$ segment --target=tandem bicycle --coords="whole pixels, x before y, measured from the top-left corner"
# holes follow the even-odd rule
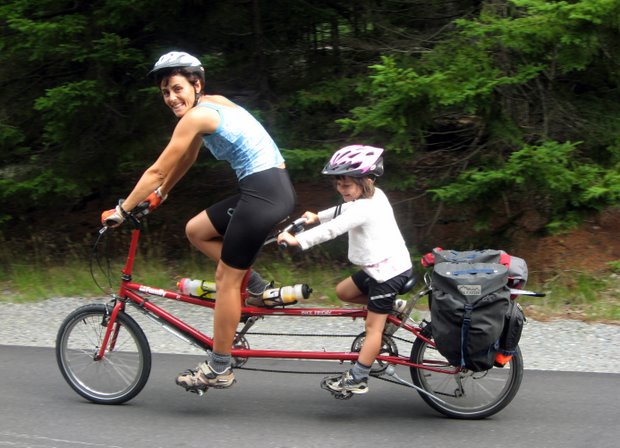
[[[173,301],[213,311],[217,292],[200,297],[134,281],[133,272],[144,216],[134,211],[127,221],[132,227],[126,262],[121,272],[118,290],[107,303],[94,303],[81,306],[67,316],[58,331],[55,350],[58,365],[64,378],[74,391],[91,402],[102,404],[121,404],[135,397],[145,387],[151,371],[152,355],[149,342],[141,326],[132,315],[143,314],[183,340],[207,352],[212,350],[213,338],[206,332],[192,326],[153,300]],[[496,414],[511,402],[519,389],[523,374],[523,360],[519,348],[504,367],[476,373],[450,364],[435,348],[432,333],[432,321],[414,319],[414,308],[420,299],[429,295],[432,289],[428,272],[421,290],[414,293],[415,277],[411,278],[399,293],[405,299],[403,308],[388,315],[381,350],[372,367],[371,377],[381,379],[416,391],[425,402],[441,414],[457,419],[480,419]],[[367,314],[367,308],[315,307],[306,303],[302,306],[275,301],[271,307],[246,306],[248,270],[240,293],[242,316],[232,348],[233,368],[254,370],[247,365],[252,358],[267,358],[293,361],[312,360],[343,362],[355,362],[364,339],[364,332],[354,335],[348,350],[326,350],[318,344],[313,350],[251,348],[251,327],[283,317],[299,319],[359,319],[362,323]],[[303,219],[298,219],[282,230],[293,232],[303,231]],[[304,300],[310,295],[311,287],[304,285],[301,289]],[[349,399],[353,394],[345,392],[333,395],[340,399]],[[403,354],[398,345],[406,344],[412,348]],[[109,228],[103,227],[94,248]],[[512,291],[516,294],[537,294],[529,291]]]

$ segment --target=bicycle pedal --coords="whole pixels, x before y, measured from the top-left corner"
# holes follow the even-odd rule
[[[189,392],[195,393],[200,397],[206,394],[206,393],[208,389],[193,389]]]
[[[186,386],[185,384],[181,384],[177,382],[177,386],[178,385],[184,388],[186,392],[197,394],[198,396],[202,396],[207,393],[208,387],[204,386]]]
[[[334,391],[327,386],[327,380],[331,378],[329,377],[328,377],[321,380],[320,387],[325,390],[329,392],[335,398],[341,400],[346,400],[352,398],[353,394],[352,392],[344,391],[339,391],[341,392]]]
[[[347,400],[353,397],[354,394],[350,392],[334,392],[333,394],[334,398],[338,399],[339,400]]]

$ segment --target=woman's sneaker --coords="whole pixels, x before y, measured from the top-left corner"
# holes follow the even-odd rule
[[[257,296],[251,295],[246,299],[245,304],[246,306],[259,307],[265,307],[265,304],[262,298],[262,296]]]
[[[189,369],[179,375],[176,380],[176,384],[182,387],[187,391],[199,393],[199,391],[204,393],[208,388],[222,389],[231,387],[236,381],[233,373],[231,367],[226,368],[223,372],[219,373],[213,371],[207,362],[203,362],[194,369]]]
[[[265,290],[269,287],[271,283],[266,281],[255,271],[251,271],[250,276],[248,280],[247,291],[250,295],[257,296],[262,296]],[[255,306],[261,306],[259,305],[252,305]]]
[[[323,382],[329,391],[340,393],[347,392],[357,394],[364,394],[368,392],[367,378],[356,380],[351,374],[349,369],[340,375],[326,378]]]

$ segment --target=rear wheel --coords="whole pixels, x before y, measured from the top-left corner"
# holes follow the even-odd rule
[[[411,376],[414,384],[432,395],[419,392],[424,401],[437,411],[449,417],[463,419],[481,419],[495,414],[500,411],[512,401],[520,387],[523,373],[523,363],[519,348],[508,363],[502,368],[493,368],[489,370],[480,372],[474,372],[467,370],[452,374],[435,372],[431,370],[411,368]],[[423,366],[450,369],[449,363],[434,347],[418,337],[413,344],[410,361]]]
[[[144,387],[149,377],[151,366],[151,354],[148,342],[142,330],[133,318],[122,312],[118,314],[113,331],[113,343],[109,342],[103,358],[96,359],[109,323],[111,307],[101,304],[91,304],[79,308],[70,314],[61,325],[56,340],[56,358],[62,374],[69,385],[80,395],[93,402],[103,404],[119,404],[127,401],[136,396]]]

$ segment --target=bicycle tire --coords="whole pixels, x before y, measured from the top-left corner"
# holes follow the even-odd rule
[[[94,403],[103,404],[121,404],[135,397],[144,387],[150,374],[152,359],[150,348],[144,332],[133,318],[123,312],[118,313],[116,324],[120,326],[113,351],[107,350],[102,360],[96,360],[95,356],[99,351],[107,326],[106,322],[111,312],[111,307],[103,304],[91,304],[80,307],[67,316],[59,329],[56,340],[56,356],[58,365],[65,380],[78,394]]]
[[[523,364],[521,352],[518,347],[511,360],[502,368],[493,368],[489,370],[475,373],[467,370],[454,374],[449,374],[411,367],[410,371],[413,383],[431,395],[418,391],[423,400],[437,411],[448,417],[459,419],[482,419],[496,414],[508,405],[514,398],[520,387],[523,374]],[[412,363],[429,366],[449,368],[449,363],[434,347],[418,337],[413,344],[410,359]],[[459,388],[458,381],[462,384]]]

